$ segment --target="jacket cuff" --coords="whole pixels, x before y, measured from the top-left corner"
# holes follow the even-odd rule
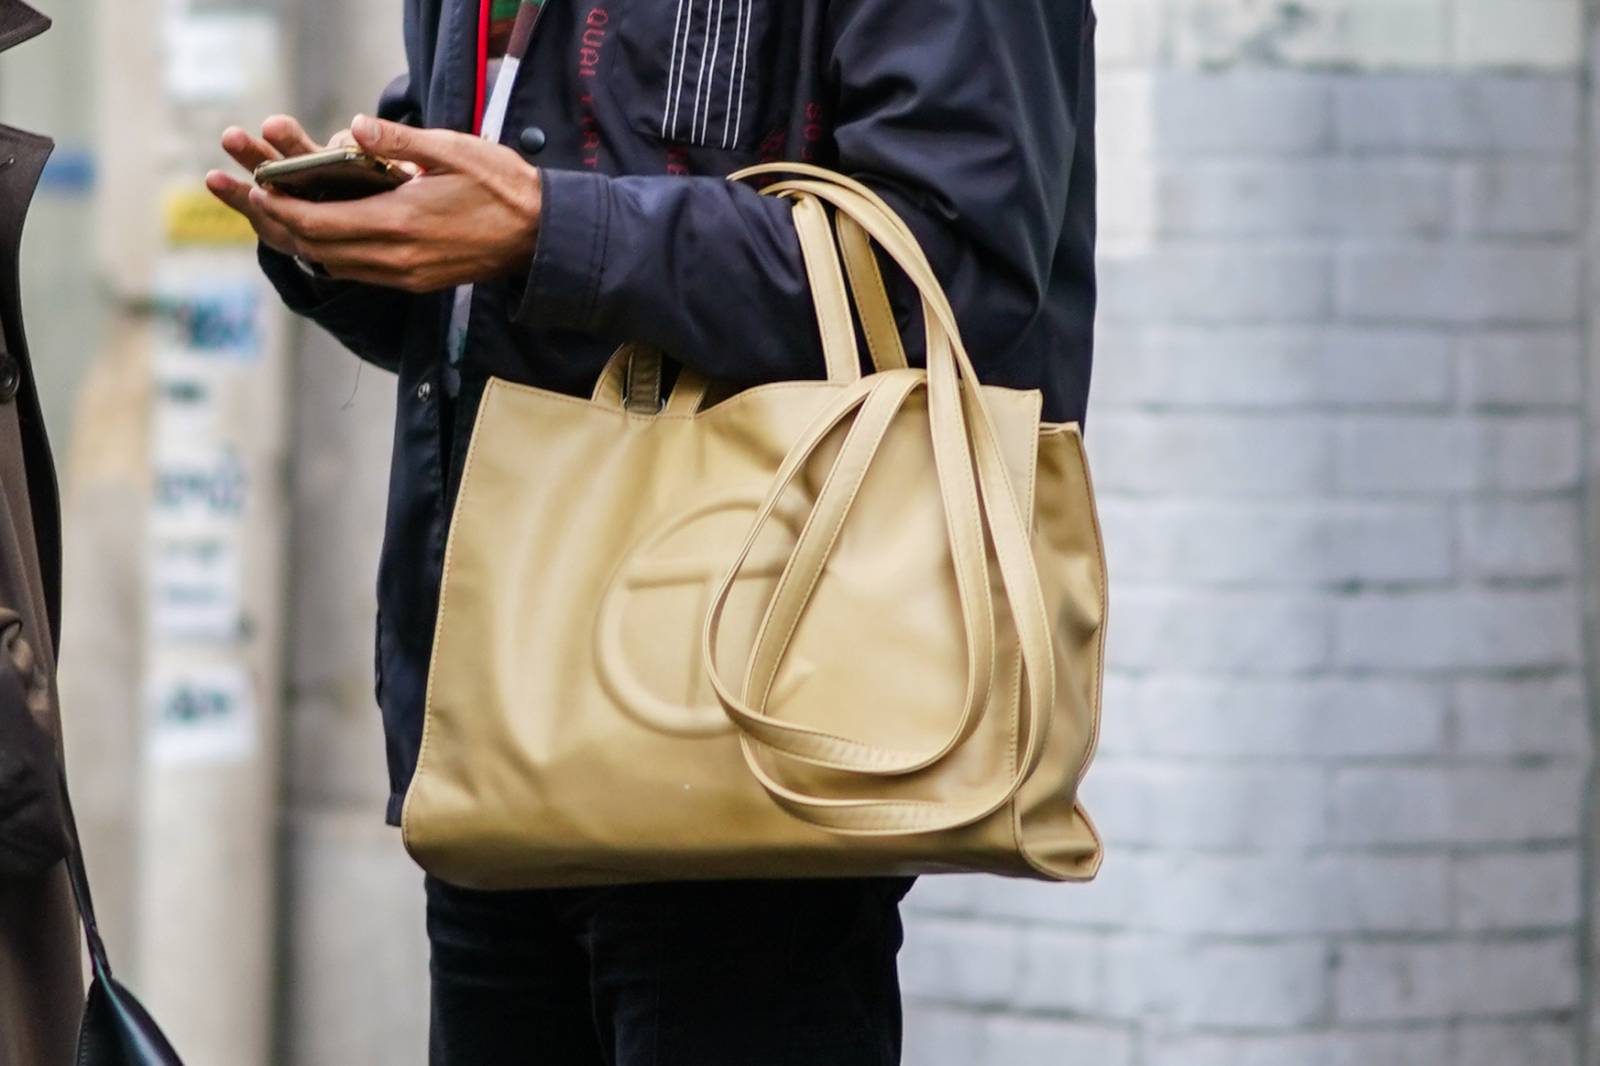
[[[541,216],[537,242],[524,290],[514,315],[523,324],[591,331],[595,328],[598,295],[609,233],[610,203],[605,175],[541,168]]]
[[[317,276],[303,267],[295,258],[258,243],[257,255],[259,265],[288,308],[297,314],[309,316],[325,309],[346,293],[360,287],[351,282]]]

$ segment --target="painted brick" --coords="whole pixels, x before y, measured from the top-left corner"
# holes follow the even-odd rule
[[[1335,88],[1336,137],[1341,146],[1357,152],[1386,151],[1519,153],[1531,156],[1572,156],[1580,148],[1581,100],[1577,79],[1569,77],[1513,77],[1395,75],[1340,79]]]
[[[1143,157],[1124,156],[1117,165],[1117,180],[1106,186],[1097,188],[1097,230],[1102,259],[1108,251],[1120,253],[1125,259],[1134,253],[1148,251],[1152,246],[1159,220],[1156,208],[1156,172],[1151,162]],[[1113,134],[1109,138],[1113,146],[1118,142],[1120,135]],[[1128,131],[1123,130],[1120,137],[1128,137]]]
[[[1470,591],[1435,594],[1359,596],[1338,604],[1335,614],[1337,658],[1340,663],[1356,668],[1403,669],[1430,671],[1571,667],[1580,661],[1579,605],[1573,588],[1544,591]]]
[[[1564,246],[1512,244],[1354,244],[1339,254],[1337,307],[1341,315],[1357,323],[1475,325],[1565,324],[1577,321],[1581,306],[1581,265],[1576,252]],[[1312,305],[1310,296],[1300,293],[1303,306]]]
[[[1181,764],[1120,763],[1101,759],[1084,786],[1085,799],[1095,808],[1101,831],[1124,846],[1155,846],[1177,849],[1299,847],[1323,840],[1326,799],[1323,772],[1317,769],[1228,765],[1217,767]]]
[[[1449,861],[1441,855],[1403,856],[1349,854],[1208,854],[1203,852],[1179,857],[1169,869],[1159,905],[1140,915],[1140,927],[1153,931],[1191,936],[1278,937],[1319,934],[1436,933],[1451,929]]]
[[[1403,160],[1287,160],[1178,162],[1159,165],[1153,176],[1155,232],[1178,237],[1216,237],[1329,236],[1351,234],[1394,236],[1439,236],[1451,226],[1451,176],[1446,164],[1435,161]]]
[[[1401,1021],[1444,1018],[1460,1013],[1502,1017],[1571,1008],[1577,1001],[1576,944],[1570,935],[1515,941],[1383,944],[1348,944],[1341,948],[1335,984],[1336,1016],[1354,1022]]]
[[[931,918],[918,921],[915,937],[908,937],[900,957],[901,980],[906,995],[927,1001],[948,1002],[974,1006],[1004,1006],[1014,1000],[1020,972],[1020,929],[1014,926]]]
[[[1103,502],[1100,512],[1111,569],[1123,581],[1169,581],[1193,583],[1275,583],[1299,586],[1356,582],[1423,583],[1447,580],[1454,572],[1454,518],[1444,503],[1305,504],[1240,502],[1214,503],[1111,498]],[[1238,551],[1242,543],[1252,544],[1249,554]]]
[[[1214,407],[1274,409],[1310,406],[1325,408],[1342,406],[1439,408],[1453,401],[1457,361],[1448,335],[1425,329],[1367,329],[1337,326],[1182,327],[1124,323],[1103,325],[1098,334],[1094,401],[1098,407],[1150,406],[1163,408]]]
[[[1126,849],[1114,849],[1108,856],[1099,876],[1089,884],[1067,886],[1042,882],[992,878],[983,879],[985,887],[978,909],[983,916],[1037,926],[1066,925],[1081,928],[1114,929],[1135,925],[1170,886],[1174,860],[1168,856]]]
[[[1485,0],[1113,0],[1102,4],[1102,306],[1091,439],[1116,592],[1102,754],[1083,791],[1108,841],[1108,861],[1098,884],[1067,887],[979,878],[927,879],[908,904],[910,1066],[1030,1066],[1079,1061],[1151,1066],[1574,1066],[1579,865],[1588,723],[1582,675],[1581,517],[1585,262],[1578,253],[1585,144],[1577,77],[1444,73],[1456,44],[1463,64],[1545,64],[1508,30],[1500,58],[1462,43],[1498,12],[1461,11]],[[1430,68],[1426,75],[1351,75],[1372,66]],[[1207,70],[1148,70],[1164,63],[1215,65]]]
[[[1462,167],[1457,179],[1457,199],[1464,228],[1470,233],[1494,236],[1562,237],[1576,235],[1582,223],[1583,185],[1581,172],[1575,164],[1558,162],[1525,162],[1514,160],[1496,160]]]
[[[1456,1066],[1578,1066],[1578,1038],[1572,1026],[1560,1023],[1534,1022],[1530,1023],[1491,1024],[1471,1023],[1461,1025],[1455,1036],[1456,1051],[1452,1061]]]
[[[1125,742],[1116,753],[1163,758],[1216,759],[1285,759],[1335,760],[1428,756],[1443,750],[1450,707],[1448,686],[1434,682],[1340,678],[1336,677],[1280,679],[1155,676],[1140,678],[1108,678],[1104,704],[1114,712],[1107,715],[1107,730],[1114,721]]]
[[[1306,154],[1326,150],[1332,138],[1332,85],[1327,77],[1286,71],[1240,70],[1219,73],[1171,70],[1158,75],[1113,73],[1102,79],[1098,128],[1107,134],[1107,156],[1156,154],[1165,156]]]
[[[1023,1010],[1087,1015],[1098,1010],[1103,1000],[1102,955],[1100,938],[1094,935],[1051,930],[1030,930],[1020,940],[1020,967],[1013,1005]]]
[[[1159,75],[1149,70],[1108,70],[1099,73],[1096,98],[1097,116],[1096,129],[1098,158],[1105,161],[1105,169],[1114,171],[1126,166],[1126,160],[1149,157],[1156,149],[1153,124],[1154,85],[1164,74]]]
[[[1438,67],[1447,61],[1450,43],[1443,0],[1304,0],[1290,4],[1242,4],[1232,0],[1176,0],[1176,54],[1183,61],[1204,65],[1239,63],[1286,65],[1347,65]]]
[[[1134,1039],[1127,1029],[1068,1021],[996,1018],[986,1026],[982,1057],[974,1061],[984,1066],[1016,1066],[1023,1063],[1093,1063],[1097,1066],[1132,1066],[1136,1062]]]
[[[1448,16],[1449,6],[1444,0],[1314,0],[1305,6],[1319,15],[1318,32],[1300,34],[1284,42],[1279,50],[1287,61],[1299,64],[1354,66],[1379,69],[1436,69],[1444,64],[1449,52]]]
[[[1086,1062],[1102,1066],[1135,1066],[1133,1035],[1126,1028],[1073,1021],[1038,1019],[1014,1019],[912,1002],[907,1006],[905,1026],[905,1066],[1029,1066],[1037,1064]]]
[[[1273,675],[1302,672],[1326,665],[1332,656],[1332,622],[1327,605],[1317,597],[1237,593],[1191,594],[1172,592],[1147,592],[1126,587],[1119,595],[1117,624],[1110,629],[1107,642],[1108,662],[1113,669],[1193,671]]]
[[[1312,1023],[1327,1014],[1330,990],[1328,950],[1316,942],[1190,944],[1180,948],[1147,937],[1117,938],[1107,943],[1105,992],[1109,1017],[1134,1020],[1156,1018],[1195,1028],[1289,1028]]]
[[[1465,680],[1458,683],[1455,696],[1456,736],[1460,752],[1470,756],[1584,758],[1589,751],[1590,737],[1588,710],[1583,680],[1575,674],[1554,678]]]
[[[1462,396],[1468,403],[1485,407],[1577,407],[1582,399],[1582,342],[1573,332],[1478,332],[1461,339],[1460,354]]]
[[[1487,421],[1474,441],[1475,487],[1516,492],[1539,492],[1575,489],[1581,475],[1582,431],[1577,417],[1551,417],[1538,420],[1529,418],[1506,418]]]
[[[1334,454],[1333,427],[1290,416],[1233,418],[1210,415],[1156,415],[1109,412],[1097,418],[1087,445],[1093,460],[1097,489],[1103,493],[1194,495],[1299,495],[1331,483]]]
[[[1581,859],[1575,850],[1542,851],[1463,856],[1454,859],[1453,878],[1459,928],[1468,931],[1515,931],[1571,927],[1581,919]]]
[[[1167,1036],[1155,1041],[1147,1059],[1147,1066],[1430,1066],[1449,1062],[1448,1029],[1442,1026],[1431,1028],[1410,1028],[1400,1031],[1364,1031],[1349,1029],[1291,1034],[1231,1034],[1224,1036],[1192,1035]],[[1520,1065],[1520,1060],[1506,1059],[1497,1066]]]
[[[1580,0],[1463,0],[1456,5],[1455,44],[1457,58],[1464,66],[1529,68],[1566,71],[1577,69],[1581,61],[1584,32],[1583,7]]]
[[[1493,844],[1564,843],[1576,839],[1581,829],[1583,773],[1581,769],[1562,767],[1459,767],[1350,768],[1337,772],[1333,786],[1331,837],[1336,843],[1358,845]]]
[[[1479,491],[1548,492],[1576,488],[1582,469],[1581,426],[1576,416],[1475,416],[1451,417],[1409,415],[1347,418],[1338,425],[1337,477],[1340,488],[1353,492],[1425,495]]]
[[[908,913],[920,915],[936,915],[950,917],[967,917],[977,913],[988,879],[978,875],[947,875],[918,879],[903,906]]]
[[[904,1021],[904,1058],[906,1066],[972,1066],[983,1061],[985,1018],[979,1013],[919,1003],[913,999],[907,1002]]]
[[[1577,577],[1581,563],[1580,507],[1575,499],[1528,502],[1497,501],[1467,506],[1462,515],[1462,554],[1469,574],[1486,578],[1544,579]]]
[[[1100,255],[1101,315],[1108,322],[1160,323],[1310,322],[1327,319],[1332,311],[1333,259],[1322,249],[1223,243],[1206,246],[1165,246],[1127,250],[1107,242]],[[1520,281],[1500,301],[1508,306],[1523,299],[1537,312],[1554,305],[1556,293],[1536,296]],[[1555,255],[1548,252],[1526,252],[1524,258]],[[1572,318],[1568,309],[1559,320]]]
[[[1115,3],[1096,5],[1099,22],[1096,34],[1096,58],[1101,70],[1153,65],[1162,52],[1165,9],[1162,0],[1119,0]]]

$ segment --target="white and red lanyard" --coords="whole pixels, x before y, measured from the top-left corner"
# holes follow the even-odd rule
[[[474,102],[474,131],[486,140],[497,143],[501,139],[506,113],[517,72],[527,52],[539,17],[549,0],[521,0],[506,53],[499,61],[490,86],[491,66],[489,47],[493,0],[480,0]],[[448,328],[444,380],[447,393],[453,397],[459,393],[461,364],[464,354],[474,287],[469,283],[455,288]]]

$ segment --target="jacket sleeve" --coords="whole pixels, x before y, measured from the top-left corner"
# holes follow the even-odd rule
[[[834,0],[827,15],[828,76],[837,101],[834,129],[840,169],[871,186],[904,215],[945,284],[980,371],[1000,369],[1040,310],[1063,225],[1077,135],[1078,95],[1088,0]],[[546,169],[540,238],[516,317],[529,326],[554,326],[654,344],[717,379],[743,383],[821,375],[822,359],[801,255],[785,203],[719,178],[619,177]],[[904,313],[907,293],[895,298]]]
[[[401,344],[413,296],[401,290],[313,275],[290,257],[260,243],[257,258],[264,273],[290,310],[317,323],[363,360],[392,371],[398,370]],[[389,84],[379,101],[378,114],[388,120],[417,124],[421,110],[410,90],[410,77],[403,75]]]

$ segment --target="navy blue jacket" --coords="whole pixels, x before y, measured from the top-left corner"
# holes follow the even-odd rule
[[[644,340],[720,381],[743,383],[822,376],[822,358],[799,248],[784,203],[719,176],[762,160],[806,160],[843,171],[875,187],[905,216],[944,281],[979,371],[989,383],[1042,390],[1048,419],[1082,420],[1090,373],[1094,300],[1093,11],[1081,0],[549,0],[507,109],[504,139],[542,169],[543,213],[537,249],[525,274],[476,286],[459,397],[448,397],[441,374],[449,299],[310,277],[285,257],[263,249],[261,263],[291,308],[319,322],[360,357],[398,373],[398,408],[386,530],[378,586],[378,694],[388,737],[392,822],[414,770],[449,510],[476,404],[488,375],[587,396],[609,352],[624,339]],[[422,126],[472,128],[478,0],[406,0],[405,27],[409,72],[386,92],[379,114]],[[904,292],[895,296],[903,324],[916,330]],[[528,456],[528,475],[538,477],[538,456]]]

